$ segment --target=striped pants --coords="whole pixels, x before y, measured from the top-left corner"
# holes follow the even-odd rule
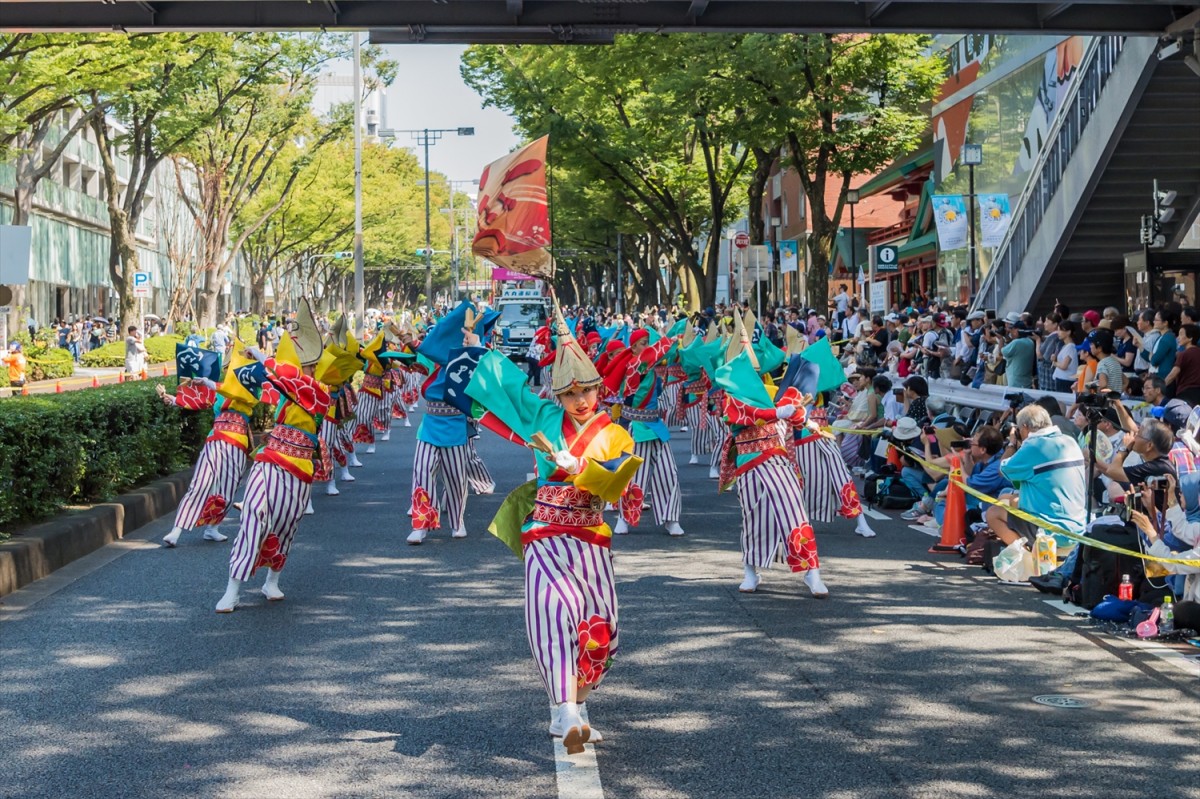
[[[800,482],[796,474],[794,463],[787,458],[779,456],[769,458],[736,478],[742,517],[741,543],[744,564],[760,568],[768,568],[778,559],[784,560],[794,573],[819,567],[814,533],[805,510]]]
[[[825,523],[833,522],[836,514],[848,519],[856,519],[862,511],[857,489],[836,442],[821,435],[807,440],[795,446],[795,454],[800,470],[805,507],[815,520]]]
[[[691,440],[691,455],[697,455],[708,454],[712,452],[713,442],[711,432],[711,424],[707,414],[704,410],[703,403],[696,403],[684,409],[686,423],[689,429]]]
[[[474,438],[469,438],[467,445],[469,458],[466,469],[466,478],[469,486],[476,494],[492,494],[495,489],[495,483],[489,471],[477,452]]]
[[[343,447],[341,426],[326,417],[322,422],[320,437],[330,453],[335,464],[340,467],[346,466],[347,462],[346,452]]]
[[[607,662],[618,650],[618,608],[610,549],[562,535],[533,541],[525,546],[525,605],[527,632],[530,649],[551,701],[555,703],[575,701],[579,684],[597,685],[607,671]],[[605,643],[591,650],[581,644],[581,637]]]
[[[402,401],[405,405],[415,408],[418,404],[420,388],[425,376],[421,373],[414,370],[407,370],[404,372],[403,387],[401,394]]]
[[[244,581],[249,579],[264,559],[269,561],[268,565],[275,570],[281,570],[310,497],[311,485],[274,464],[255,462],[250,471],[244,495],[240,528],[230,556],[230,577]]]
[[[190,485],[178,508],[175,526],[187,530],[204,525],[217,525],[223,520],[234,497],[237,486],[245,468],[246,454],[241,448],[223,441],[208,441],[201,450]]]
[[[418,439],[414,456],[412,481],[413,529],[435,530],[441,526],[439,508],[445,508],[447,525],[452,531],[461,529],[464,525],[465,507],[467,498],[469,451],[468,445],[439,447]]]
[[[677,467],[668,442],[659,440],[634,443],[634,456],[644,459],[629,485],[638,486],[650,496],[656,523],[660,525],[679,520],[681,503]]]
[[[370,444],[375,443],[375,431],[387,429],[390,422],[385,422],[381,428],[379,421],[384,410],[383,398],[366,391],[360,393],[356,411],[356,427],[354,435],[354,442]]]
[[[659,406],[662,419],[668,427],[677,424],[676,418],[680,395],[680,383],[673,382],[666,385],[663,389],[659,398]]]
[[[727,429],[722,420],[721,415],[708,413],[706,410],[704,420],[710,440],[712,443],[710,466],[716,468],[719,464],[722,453],[722,448],[720,444],[724,440]]]

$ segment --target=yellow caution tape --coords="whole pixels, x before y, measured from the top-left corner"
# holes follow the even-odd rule
[[[987,503],[1002,505],[1009,514],[1034,524],[1041,528],[1084,545],[1123,555],[1164,563],[1178,564],[1193,567],[1200,567],[1200,560],[1190,559],[1166,558],[1127,549],[1068,531],[1055,524],[1028,512],[1011,506],[968,485],[962,480],[951,477],[950,481],[961,488],[967,493]],[[903,455],[912,459],[927,469],[950,476],[949,471],[933,464],[907,450],[901,450]]]

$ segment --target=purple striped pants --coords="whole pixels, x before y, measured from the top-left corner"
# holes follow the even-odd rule
[[[614,655],[618,648],[618,608],[610,550],[569,536],[560,535],[531,542],[524,547],[525,577],[525,608],[528,640],[533,657],[552,703],[575,701],[578,684],[579,626],[597,617],[607,623],[611,632],[609,655]]]
[[[796,459],[800,469],[805,507],[813,519],[825,523],[833,522],[837,514],[843,511],[843,488],[854,481],[843,459],[837,444],[832,440],[822,436],[817,440],[795,446]]]
[[[707,429],[706,434],[711,436],[710,440],[713,444],[711,452],[710,466],[716,468],[719,464],[721,458],[722,452],[721,442],[723,441],[727,428],[722,419],[721,415],[711,414],[706,412],[706,420]]]
[[[260,550],[267,536],[273,534],[279,537],[279,552],[286,558],[310,496],[311,485],[274,464],[255,462],[250,471],[243,499],[241,523],[230,557],[230,577],[246,581],[253,574]]]
[[[452,531],[463,528],[467,496],[469,452],[468,445],[440,447],[418,439],[414,455],[412,482],[412,494],[415,505],[418,491],[424,491],[429,497],[434,508],[442,508],[447,515],[440,520]]]
[[[630,484],[639,486],[650,496],[651,504],[657,524],[661,525],[679,520],[681,503],[677,467],[668,441],[655,440],[634,443],[634,455],[643,459]]]
[[[666,385],[663,388],[659,398],[659,408],[661,413],[661,417],[668,427],[672,426],[676,424],[675,418],[680,396],[680,385],[677,381]]]
[[[233,500],[238,483],[245,468],[246,454],[241,448],[223,441],[208,441],[201,450],[189,488],[181,501],[176,515],[175,526],[185,530],[191,529],[199,525],[202,519],[207,524],[219,524]],[[218,501],[223,507],[217,509]]]
[[[691,439],[691,455],[710,454],[713,446],[712,425],[711,419],[706,418],[707,414],[703,406],[703,402],[699,402],[685,408],[685,416]]]
[[[808,526],[809,522],[803,501],[802,490],[792,461],[788,457],[771,457],[738,477],[736,484],[741,507],[742,523],[741,543],[744,564],[760,568],[769,568],[775,560],[784,558],[788,551],[788,540],[794,530]],[[816,552],[814,542],[811,547],[814,564]]]
[[[469,437],[467,445],[469,454],[466,470],[466,476],[469,487],[478,494],[492,494],[495,489],[495,483],[486,465],[477,453],[475,439]]]

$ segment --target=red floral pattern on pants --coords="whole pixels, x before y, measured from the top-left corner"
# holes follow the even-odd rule
[[[578,687],[597,683],[610,664],[611,629],[605,620],[596,614],[580,623],[578,629],[579,638]]]
[[[206,499],[199,516],[196,522],[196,526],[201,526],[218,525],[223,520],[228,508],[228,503],[225,497],[216,494],[212,494]]]
[[[375,438],[370,426],[365,423],[359,423],[356,427],[353,436],[354,443],[361,443],[370,444],[374,443]]]
[[[274,571],[281,571],[288,557],[280,551],[280,538],[273,533],[266,536],[261,547],[252,573],[261,567],[265,566]]]
[[[787,538],[787,549],[786,562],[793,572],[800,572],[819,568],[819,564],[815,540],[815,534],[811,524],[806,522],[800,526],[792,529]]]
[[[406,418],[406,414],[399,400],[393,401],[391,414],[393,419],[402,419]]]
[[[621,516],[630,527],[636,527],[640,521],[645,494],[644,489],[636,484],[630,483],[623,494],[620,501]]]
[[[838,514],[848,519],[854,519],[858,517],[862,514],[861,501],[855,485],[852,481],[843,485],[840,490],[840,495],[841,507]]]
[[[418,486],[412,492],[412,529],[417,530],[434,530],[440,528],[440,515],[438,510],[433,504],[427,490]]]
[[[326,482],[330,480],[332,476],[333,466],[333,460],[331,451],[328,444],[324,438],[319,438],[318,455],[314,460],[314,471],[313,478],[314,482]]]

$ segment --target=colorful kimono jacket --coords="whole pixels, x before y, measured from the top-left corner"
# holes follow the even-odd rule
[[[611,531],[601,515],[605,502],[616,502],[639,466],[629,434],[606,415],[600,413],[578,426],[560,405],[534,396],[528,389],[524,372],[494,350],[482,356],[465,392],[483,411],[480,424],[518,443],[530,442],[535,431],[543,433],[556,450],[568,450],[583,462],[581,470],[574,476],[559,468],[550,454],[535,451],[537,480],[517,489],[504,503],[490,530],[522,555],[525,563],[526,617],[529,644],[549,696],[555,703],[574,701],[578,687],[600,683],[618,649],[618,610],[610,549]]]

